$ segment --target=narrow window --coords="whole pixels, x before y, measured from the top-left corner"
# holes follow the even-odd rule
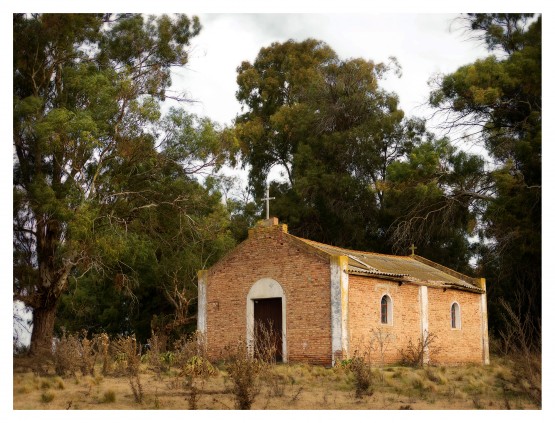
[[[451,309],[451,327],[454,329],[460,329],[460,309],[459,305],[456,302],[452,304]]]
[[[391,320],[392,313],[391,300],[389,296],[388,295],[384,295],[381,300],[381,323],[384,324],[390,324],[392,319]]]

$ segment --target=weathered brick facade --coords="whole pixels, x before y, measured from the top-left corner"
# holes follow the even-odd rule
[[[330,278],[330,270],[329,259],[299,243],[292,242],[291,237],[283,232],[284,228],[282,225],[253,229],[248,238],[207,272],[207,287],[206,340],[210,356],[216,358],[223,354],[225,347],[248,337],[247,329],[247,295],[254,283],[263,278],[273,279],[279,283],[283,289],[286,300],[286,318],[287,360],[326,364],[331,363]]]
[[[437,352],[432,353],[431,359],[437,362],[454,364],[458,363],[473,362],[480,363],[483,359],[483,354],[481,326],[480,295],[468,292],[457,290],[428,289],[429,313],[429,331],[437,336],[436,340],[432,347],[437,348]],[[453,302],[457,302],[460,306],[461,322],[461,329],[451,329],[451,322],[450,309]]]
[[[421,334],[421,320],[419,300],[419,287],[415,285],[404,284],[400,286],[399,283],[354,275],[350,275],[349,280],[349,316],[350,338],[350,352],[370,352],[372,362],[381,364],[399,361],[399,349],[405,347],[410,339],[415,343]],[[386,294],[390,296],[393,306],[391,323],[382,324],[380,317],[380,306],[381,298]]]
[[[285,361],[317,363],[327,365],[357,352],[370,351],[373,363],[392,363],[400,360],[399,350],[406,347],[410,339],[414,344],[427,332],[436,336],[426,358],[439,363],[488,362],[487,339],[487,316],[485,309],[485,295],[480,289],[467,284],[470,290],[443,288],[436,283],[425,284],[407,276],[381,272],[369,266],[369,270],[352,267],[360,261],[347,250],[328,251],[324,247],[335,248],[294,237],[287,233],[287,225],[279,225],[276,219],[271,219],[249,232],[248,238],[210,269],[199,272],[199,331],[204,332],[210,357],[216,359],[224,355],[226,347],[233,345],[239,340],[252,340],[253,314],[253,301],[258,298],[281,297],[283,310],[283,357]],[[387,294],[391,301],[392,314],[389,323],[381,323],[381,298]],[[451,306],[454,301],[460,306],[460,328],[451,329]],[[404,258],[409,265],[416,266],[416,261]]]

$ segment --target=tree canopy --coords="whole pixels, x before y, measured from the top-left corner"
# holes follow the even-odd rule
[[[172,255],[187,254],[188,247],[201,231],[211,232],[210,239],[226,231],[219,217],[218,204],[204,205],[209,197],[190,176],[205,166],[221,164],[225,157],[225,137],[208,121],[197,121],[177,110],[161,121],[160,102],[168,96],[171,83],[171,66],[183,66],[188,60],[187,46],[200,30],[199,20],[182,15],[145,18],[141,15],[61,14],[15,14],[13,23],[14,37],[14,299],[23,301],[33,312],[32,353],[48,347],[60,298],[67,290],[70,280],[83,274],[92,279],[113,279],[117,289],[132,298],[140,267],[155,259],[170,261]],[[183,269],[164,267],[163,291],[177,303],[184,286],[172,286],[172,278]],[[211,249],[205,246],[193,266],[209,259]],[[172,223],[181,225],[178,231],[167,234]],[[174,313],[184,313],[178,303]]]
[[[462,18],[470,38],[483,42],[492,54],[432,80],[429,102],[452,139],[434,134],[425,119],[405,115],[396,93],[383,89],[383,80],[401,72],[395,57],[382,64],[365,58],[342,59],[326,42],[314,40],[275,42],[261,49],[253,62],[244,61],[237,68],[237,99],[243,106],[232,127],[223,128],[209,118],[188,113],[178,104],[186,99],[172,90],[172,69],[188,64],[190,42],[202,31],[198,18],[184,15],[145,16],[138,14],[14,14],[13,117],[13,298],[33,310],[32,354],[49,347],[52,334],[63,330],[135,334],[144,342],[154,330],[165,339],[194,327],[196,308],[196,272],[211,265],[247,235],[247,230],[262,214],[260,203],[270,171],[277,167],[282,173],[281,180],[271,182],[272,212],[288,225],[292,234],[346,248],[404,255],[414,242],[420,255],[467,274],[487,277],[490,323],[494,332],[502,330],[504,300],[534,329],[528,335],[537,341],[541,332],[541,17],[528,14],[470,14]],[[224,165],[235,166],[238,157],[249,170],[249,180],[242,199],[224,195],[232,180],[212,175]],[[486,154],[473,154],[456,147],[469,141],[480,146]],[[161,104],[170,98],[178,103],[163,114]]]
[[[401,69],[393,57],[388,65],[360,58],[342,60],[324,43],[310,39],[300,42],[275,43],[261,50],[253,64],[245,62],[238,68],[238,98],[244,106],[244,113],[238,117],[236,126],[244,160],[250,165],[250,179],[256,195],[260,196],[267,174],[273,166],[282,166],[286,182],[271,184],[276,200],[272,210],[288,223],[291,232],[304,237],[349,248],[385,252],[406,252],[409,245],[418,240],[431,259],[449,256],[436,246],[447,243],[460,250],[445,263],[461,270],[468,269],[469,244],[465,239],[473,213],[460,208],[451,208],[451,218],[432,224],[421,219],[420,233],[427,235],[416,239],[411,230],[406,233],[403,218],[410,212],[416,220],[418,213],[437,204],[454,182],[455,161],[480,163],[475,157],[463,157],[445,140],[439,143],[427,129],[423,120],[407,117],[399,107],[397,95],[380,87],[380,81],[392,72],[399,73]],[[422,206],[417,212],[414,204]],[[436,239],[440,232],[442,240]]]
[[[502,318],[498,300],[504,297],[523,319],[532,319],[535,330],[533,337],[535,342],[540,342],[538,334],[541,327],[541,115],[542,108],[541,81],[542,50],[541,35],[542,17],[538,16],[530,22],[531,14],[470,14],[467,19],[471,32],[484,41],[493,55],[460,68],[453,73],[440,78],[430,95],[430,103],[442,113],[447,128],[464,130],[474,142],[479,142],[486,150],[493,162],[490,170],[476,180],[473,201],[481,210],[482,227],[480,231],[479,271],[490,280],[491,317],[496,328]]]

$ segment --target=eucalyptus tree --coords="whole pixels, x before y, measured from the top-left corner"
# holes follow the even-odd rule
[[[492,162],[481,183],[475,186],[482,192],[467,190],[462,194],[482,204],[483,227],[479,234],[484,242],[480,252],[481,271],[489,278],[493,322],[498,328],[503,311],[495,300],[504,296],[523,319],[532,318],[536,332],[541,328],[541,238],[542,130],[542,41],[541,37],[542,17],[529,14],[471,14],[464,17],[470,37],[484,42],[492,54],[460,68],[451,74],[440,76],[430,96],[430,102],[444,118],[446,128],[464,135],[473,142],[478,143],[486,150]],[[541,338],[533,334],[532,341],[536,342]]]
[[[132,14],[15,14],[13,18],[14,62],[13,144],[14,150],[13,225],[14,265],[13,298],[24,302],[33,311],[32,354],[49,347],[59,298],[67,289],[70,276],[80,273],[114,274],[121,289],[132,291],[125,255],[143,251],[144,241],[131,226],[142,219],[133,216],[158,206],[160,202],[179,204],[180,197],[158,199],[149,183],[150,177],[160,173],[158,163],[164,160],[177,162],[187,153],[191,163],[212,161],[219,152],[208,149],[178,149],[178,141],[167,149],[177,156],[161,155],[158,143],[164,132],[160,125],[160,102],[169,97],[180,97],[169,91],[171,66],[184,66],[188,60],[187,46],[201,29],[198,19],[183,15],[150,17]]]
[[[369,248],[379,223],[384,202],[381,186],[386,174],[387,165],[405,154],[422,132],[422,125],[414,120],[405,119],[403,111],[398,108],[398,96],[379,87],[379,82],[391,70],[400,71],[395,59],[388,65],[361,59],[342,60],[325,42],[310,39],[300,42],[276,43],[261,49],[253,64],[244,61],[238,69],[238,85],[237,98],[243,104],[244,112],[237,118],[236,127],[244,159],[250,166],[250,180],[257,196],[261,195],[264,181],[272,166],[280,166],[286,178],[286,184],[274,184],[273,188],[280,192],[273,209],[288,222],[292,232],[325,242],[331,242],[358,248]]]

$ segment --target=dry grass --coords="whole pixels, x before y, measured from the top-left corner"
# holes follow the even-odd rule
[[[432,367],[414,368],[394,366],[372,368],[372,395],[356,396],[356,377],[349,369],[340,367],[332,368],[302,364],[279,364],[270,366],[270,370],[260,374],[257,383],[257,392],[250,405],[252,409],[393,409],[539,409],[533,400],[523,391],[515,377],[515,363],[508,359],[494,357],[490,366],[471,365],[456,367]],[[228,363],[215,366],[201,377],[186,375],[182,367],[158,374],[146,359],[135,368],[140,378],[142,392],[140,402],[130,387],[129,375],[114,373],[104,376],[76,375],[56,376],[52,366],[49,375],[39,376],[24,365],[25,359],[14,358],[13,409],[24,409],[234,409],[238,407]],[[103,363],[98,362],[95,374],[101,375]]]

